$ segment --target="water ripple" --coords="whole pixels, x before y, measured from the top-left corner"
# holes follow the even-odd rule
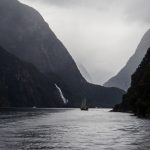
[[[78,109],[44,109],[46,110],[31,111],[33,110],[15,111],[0,112],[0,150],[50,150],[50,149],[55,150],[150,150],[150,120],[144,119],[139,119],[129,114],[121,113],[110,113],[108,109],[91,109],[87,112],[81,111]]]

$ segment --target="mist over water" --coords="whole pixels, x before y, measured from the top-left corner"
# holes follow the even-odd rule
[[[90,109],[88,112],[77,109],[47,109],[43,110],[39,109],[32,109],[34,110],[14,111],[0,112],[0,150],[17,150],[15,149],[23,150],[31,150],[40,149],[47,150],[51,149],[56,150],[104,150],[146,150],[150,149],[150,127],[149,129],[150,120],[146,120],[138,119],[130,114],[122,113],[113,113],[109,112],[109,109]]]

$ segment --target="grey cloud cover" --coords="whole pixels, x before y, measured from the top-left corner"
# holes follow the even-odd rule
[[[128,6],[128,8],[127,8],[125,13],[128,14],[128,18],[130,19],[130,21],[134,20],[132,21],[141,21],[141,23],[150,23],[150,1],[148,0],[131,0]]]
[[[80,67],[80,64],[84,65],[84,66],[88,71],[93,82],[96,83],[101,84],[109,78],[115,74],[124,66],[128,59],[134,52],[138,44],[144,33],[149,28],[150,22],[150,11],[149,7],[150,5],[150,0],[19,0],[33,7],[38,10],[49,24],[50,28],[55,32],[58,37],[65,45]]]
[[[46,3],[51,5],[55,5],[61,7],[68,7],[68,6],[72,7],[76,6],[77,7],[83,7],[97,9],[100,11],[104,11],[105,10],[109,11],[109,9],[116,10],[120,11],[121,10],[125,12],[126,17],[130,19],[130,21],[133,20],[141,21],[150,22],[150,1],[148,0],[32,0],[34,1],[42,3]]]

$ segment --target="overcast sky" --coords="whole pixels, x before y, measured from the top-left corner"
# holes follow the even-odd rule
[[[149,29],[150,21],[150,0],[19,0],[33,7],[39,11],[60,40],[61,40],[75,60],[77,62],[78,66],[82,68],[83,72],[88,72],[88,77],[93,83],[102,84],[108,79],[116,74],[126,63],[129,58],[134,52],[144,33]]]

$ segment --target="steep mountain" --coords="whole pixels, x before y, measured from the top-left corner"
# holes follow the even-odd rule
[[[149,48],[147,53],[143,60],[139,66],[136,71],[132,76],[131,82],[131,86],[128,90],[127,95],[126,93],[123,97],[123,101],[120,105],[116,105],[114,109],[114,111],[121,111],[126,112],[130,111],[138,115],[139,116],[144,116],[144,117],[149,114],[150,114],[150,48]]]
[[[148,48],[150,47],[150,30],[148,30],[143,37],[136,50],[134,55],[130,58],[125,67],[122,69],[121,70],[118,74],[109,80],[103,85],[106,87],[117,87],[126,91],[129,87],[131,83],[131,78],[130,78],[132,74],[133,74],[140,63],[144,57]]]
[[[9,53],[1,47],[0,48],[0,107],[34,107],[32,106],[40,107],[61,107],[63,106],[63,102],[60,97],[58,91],[55,86],[51,83],[49,81],[46,77],[35,68],[32,64],[26,63],[20,60],[13,55]]]
[[[30,7],[22,4],[16,0],[1,0],[0,3],[0,44],[4,47],[11,53],[23,60],[29,62],[33,64],[42,72],[49,75],[53,78],[55,82],[57,82],[64,92],[69,99],[81,99],[82,95],[82,82],[85,82],[84,78],[83,78],[78,69],[74,61],[66,49],[61,42],[60,42],[39,13],[37,11]]]
[[[75,63],[73,59],[70,55],[67,50],[63,45],[57,38],[39,13],[34,9],[15,0],[1,0],[0,3],[0,44],[10,52],[22,60],[33,64],[38,70],[46,75],[53,84],[57,84],[60,88],[65,98],[69,99],[68,107],[79,107],[81,103],[81,100],[85,97],[89,99],[87,100],[92,102],[95,97],[91,97],[95,91],[95,90],[101,93],[101,88],[105,90],[109,96],[105,97],[97,97],[97,101],[103,101],[105,98],[105,102],[112,100],[112,92],[114,97],[119,103],[122,99],[116,95],[115,96],[116,90],[121,91],[118,89],[112,89],[112,91],[108,90],[108,93],[106,88],[102,87],[97,89],[94,86],[94,89],[92,85],[88,91],[90,85],[82,76]],[[96,96],[101,96],[100,94]]]

